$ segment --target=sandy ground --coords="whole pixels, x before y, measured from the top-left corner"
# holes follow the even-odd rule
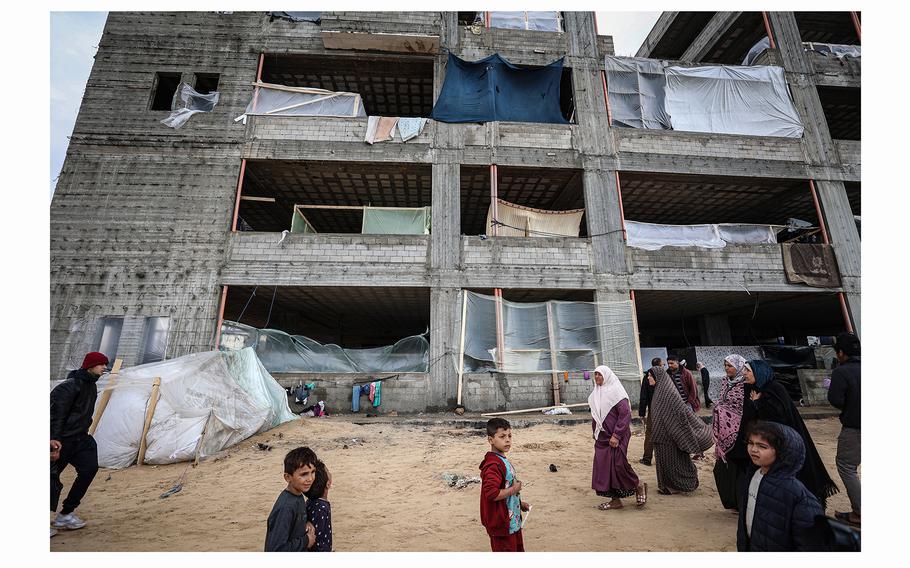
[[[88,526],[76,531],[63,531],[50,541],[51,551],[262,551],[267,515],[283,487],[282,462],[285,452],[299,445],[309,445],[332,471],[334,479],[331,494],[335,551],[489,551],[489,540],[479,520],[479,484],[459,489],[447,487],[441,476],[446,471],[474,477],[489,445],[471,429],[383,424],[354,425],[346,415],[295,421],[248,440],[191,468],[187,463],[100,471],[78,511]],[[633,467],[650,488],[648,505],[637,510],[631,497],[621,511],[599,511],[594,508],[601,501],[590,488],[593,448],[590,425],[541,424],[513,430],[513,448],[509,455],[523,483],[522,498],[534,507],[523,534],[527,551],[735,551],[736,515],[722,509],[712,478],[713,454],[698,464],[701,486],[691,494],[666,496],[658,495],[655,469],[637,463],[643,448],[643,432],[636,430],[630,444]],[[840,486],[834,462],[839,423],[835,417],[806,421],[830,474]],[[844,491],[829,500],[827,514],[850,507]],[[163,500],[158,496],[183,479],[183,490]],[[75,473],[69,467],[62,476],[67,491]],[[271,452],[254,449],[257,441],[273,445]],[[550,463],[557,465],[557,473],[549,472]]]

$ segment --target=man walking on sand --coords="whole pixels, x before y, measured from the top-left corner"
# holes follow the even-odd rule
[[[77,475],[60,511],[52,523],[54,529],[78,529],[85,526],[85,522],[73,513],[80,503],[98,470],[97,447],[94,438],[87,432],[91,425],[97,394],[96,382],[106,369],[110,360],[101,352],[91,352],[85,355],[81,368],[70,372],[66,380],[54,388],[50,394],[50,441],[52,449],[56,448],[57,458],[51,462],[51,511],[56,511],[63,486],[59,475],[68,464],[74,467]]]

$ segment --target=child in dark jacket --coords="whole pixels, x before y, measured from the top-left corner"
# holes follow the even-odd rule
[[[744,506],[740,508],[737,536],[737,551],[817,551],[826,549],[824,544],[819,541],[813,528],[816,516],[825,515],[817,499],[796,477],[805,460],[805,448],[801,437],[793,428],[772,422],[755,421],[751,424],[747,432],[748,449],[752,464],[747,471],[745,484],[742,488]]]
[[[332,540],[331,507],[327,497],[332,484],[331,475],[323,462],[317,461],[314,481],[309,490],[305,493],[307,498],[306,509],[308,518],[315,530],[315,545],[308,550],[315,552],[332,552]]]
[[[267,520],[267,529],[264,552],[304,552],[315,543],[315,532],[313,526],[307,519],[306,503],[303,494],[309,490],[314,481],[317,458],[314,452],[306,447],[299,447],[289,452],[284,459],[284,476],[287,486],[278,497]]]
[[[488,441],[491,447],[481,464],[480,518],[490,537],[492,552],[524,552],[521,524],[521,511],[527,512],[531,508],[528,504],[520,500],[521,482],[517,479],[514,468],[504,454],[511,449],[511,427],[507,420],[500,418],[493,418],[487,422]]]

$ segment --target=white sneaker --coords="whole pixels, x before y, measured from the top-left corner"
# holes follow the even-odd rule
[[[58,531],[52,527],[50,529],[50,537],[52,537],[58,534]]]
[[[86,523],[73,513],[71,513],[66,515],[58,514],[52,524],[52,527],[74,530],[84,527]]]

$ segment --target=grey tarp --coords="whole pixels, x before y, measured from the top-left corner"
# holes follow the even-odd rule
[[[639,58],[605,56],[606,76],[612,121],[614,125],[650,129],[671,129],[671,120],[665,109],[665,80],[662,63],[658,60]]]
[[[814,244],[788,243],[781,245],[785,275],[788,282],[795,283],[804,283],[813,287],[839,287],[841,283],[836,261],[831,245]]]

